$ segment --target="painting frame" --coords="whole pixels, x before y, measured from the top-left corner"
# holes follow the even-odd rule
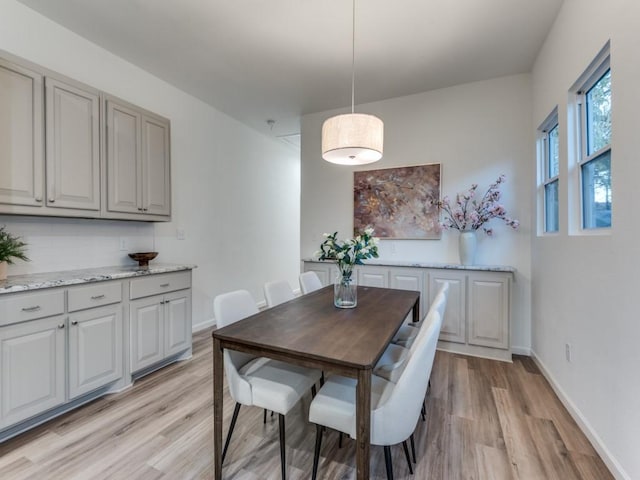
[[[441,199],[442,171],[441,163],[386,167],[381,169],[354,171],[353,184],[354,213],[353,222],[354,236],[368,227],[373,227],[377,238],[392,240],[437,240],[441,239],[440,212],[436,203]]]

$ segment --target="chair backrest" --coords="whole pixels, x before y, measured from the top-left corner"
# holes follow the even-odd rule
[[[219,328],[225,327],[254,314],[258,313],[258,308],[253,298],[249,292],[245,290],[239,290],[215,296],[213,304],[214,315],[218,329]],[[224,349],[224,365],[231,396],[237,402],[247,405],[252,405],[251,386],[238,372],[241,368],[256,357],[242,352],[232,351]]]
[[[286,280],[282,280],[283,281],[266,282],[263,288],[266,302],[268,307],[272,307],[291,300],[295,298],[294,293],[289,284]]]
[[[438,312],[434,310],[431,314],[431,322],[422,327],[426,332],[414,341],[416,347],[396,385],[390,384],[383,394],[376,409],[371,412],[371,443],[377,445],[393,445],[404,441],[412,434],[416,427],[432,368],[442,321]]]
[[[444,312],[445,312],[448,294],[449,283],[445,282],[440,288],[433,301],[430,306],[428,313],[424,320],[419,332],[410,348],[410,355],[413,355],[417,347],[422,336],[426,335],[429,330],[429,326],[433,321],[435,317],[435,313],[437,313],[441,322],[444,320]]]
[[[310,271],[302,273],[299,277],[299,281],[302,293],[306,294],[322,288],[322,283],[316,272]]]

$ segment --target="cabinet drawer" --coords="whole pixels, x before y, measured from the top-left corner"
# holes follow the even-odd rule
[[[70,288],[68,292],[68,311],[72,312],[105,305],[121,302],[122,298],[122,286],[121,282],[101,282],[96,285]]]
[[[40,318],[56,315],[64,313],[64,290],[56,290],[54,291],[46,291],[38,293],[30,293],[11,295],[4,295],[5,298],[0,299],[0,325],[5,325]]]
[[[135,299],[182,289],[186,289],[191,287],[191,271],[185,271],[176,273],[152,275],[142,278],[133,279],[130,283],[130,298]]]

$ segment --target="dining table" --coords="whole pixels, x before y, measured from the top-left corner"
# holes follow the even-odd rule
[[[406,318],[412,312],[411,322],[419,321],[420,293],[416,291],[357,286],[357,307],[348,309],[334,307],[334,288],[330,285],[271,308],[265,309],[256,314],[213,332],[214,468],[215,480],[222,480],[221,452],[222,448],[224,348],[291,363],[357,379],[356,396],[356,462],[357,480],[369,479],[370,446],[371,371]]]

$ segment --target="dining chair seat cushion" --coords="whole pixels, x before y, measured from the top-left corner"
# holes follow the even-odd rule
[[[394,383],[397,382],[409,357],[409,349],[403,347],[390,342],[382,356],[374,368],[373,372],[374,374]]]
[[[418,334],[419,330],[418,326],[406,325],[402,325],[398,330],[392,340],[392,343],[406,348],[410,348]]]
[[[356,387],[358,382],[354,379],[335,375],[329,377],[311,402],[309,413],[309,421],[316,424],[325,426],[344,433],[356,439]],[[394,384],[385,379],[372,374],[371,379],[371,411],[375,410],[384,404],[392,390]]]
[[[261,357],[253,360],[242,367],[238,373],[249,385],[251,390],[248,404],[271,410],[277,413],[285,415],[299,400],[321,377],[321,371],[298,366]]]

